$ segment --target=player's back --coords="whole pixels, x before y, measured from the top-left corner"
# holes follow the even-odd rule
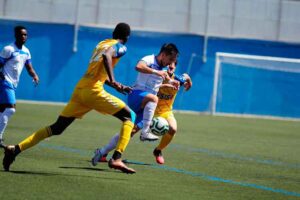
[[[103,85],[105,81],[108,77],[105,68],[103,59],[103,55],[106,50],[111,47],[115,45],[117,46],[116,48],[125,50],[124,51],[123,53],[124,55],[126,51],[126,47],[118,42],[118,40],[112,39],[107,39],[98,43],[98,44],[94,50],[91,58],[89,64],[87,71],[77,85],[77,87],[88,87],[97,84]],[[112,68],[116,65],[119,60],[120,56],[114,56],[116,57],[112,57]]]

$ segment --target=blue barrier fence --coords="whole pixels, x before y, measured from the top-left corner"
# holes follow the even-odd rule
[[[133,84],[136,77],[135,65],[139,59],[148,54],[157,54],[162,44],[168,42],[176,43],[180,51],[179,63],[177,72],[180,73],[186,72],[191,64],[189,72],[193,80],[193,88],[188,92],[180,91],[177,99],[174,105],[174,109],[183,110],[197,111],[201,112],[209,110],[213,86],[213,78],[216,52],[225,52],[282,57],[300,58],[300,44],[293,44],[273,42],[242,39],[230,39],[211,37],[208,40],[207,53],[207,62],[203,63],[202,59],[204,38],[200,35],[152,32],[144,31],[137,31],[133,30],[132,34],[127,44],[128,49],[128,53],[121,59],[116,68],[115,73],[117,80],[129,85]],[[40,77],[41,81],[39,87],[34,87],[29,76],[23,71],[19,86],[17,90],[17,98],[20,99],[42,101],[67,102],[71,95],[74,87],[85,71],[93,49],[100,40],[111,37],[111,29],[80,26],[78,34],[78,52],[72,52],[73,44],[74,28],[72,25],[62,24],[40,23],[19,21],[11,20],[0,20],[0,47],[14,41],[13,27],[17,25],[23,25],[27,27],[28,31],[28,41],[25,45],[31,50],[33,65]],[[284,115],[294,117],[300,117],[300,98],[298,94],[298,99],[294,100],[292,106],[297,109],[288,108]],[[241,110],[222,104],[225,108],[226,112],[242,112]],[[126,97],[109,88],[110,92],[126,101]],[[262,114],[282,116],[280,113],[273,113],[271,112]],[[255,97],[249,95],[250,100]],[[296,109],[296,114],[291,111]]]

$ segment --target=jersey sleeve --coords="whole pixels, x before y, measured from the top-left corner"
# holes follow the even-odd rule
[[[140,62],[141,61],[145,63],[146,63],[147,66],[151,68],[156,68],[152,66],[154,66],[154,60],[153,62],[154,57],[151,55],[147,55],[149,56],[144,56],[143,58],[138,61]]]
[[[181,75],[179,75],[175,74],[175,80],[179,81],[181,86],[182,85],[186,82],[186,79],[183,74]]]
[[[30,64],[31,64],[31,55],[29,50],[28,52],[28,56],[26,62],[25,60],[25,65]]]
[[[115,52],[115,53],[114,57],[118,57],[117,58],[121,57],[126,54],[127,50],[126,46],[120,43],[116,43],[116,44],[112,46],[114,48]]]
[[[0,64],[4,65],[7,61],[8,60],[10,59],[12,55],[12,51],[11,48],[7,47],[4,47],[0,53]]]

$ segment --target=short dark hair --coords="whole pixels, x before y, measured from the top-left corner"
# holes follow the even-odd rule
[[[175,44],[171,43],[165,43],[167,44],[163,44],[160,50],[160,53],[164,53],[163,52],[167,54],[168,55],[174,55],[179,54],[179,51]]]
[[[14,31],[15,34],[19,33],[22,29],[28,30],[25,28],[27,27],[21,26],[15,26]]]
[[[127,40],[127,38],[130,34],[131,30],[130,31],[130,26],[126,23],[118,23],[115,28],[113,32],[113,39],[118,39]]]

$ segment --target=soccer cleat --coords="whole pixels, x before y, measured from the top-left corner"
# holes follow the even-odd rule
[[[164,164],[164,158],[163,158],[161,150],[155,149],[154,148],[153,155],[155,156],[156,160],[157,163],[160,164]]]
[[[108,166],[111,168],[119,170],[123,172],[123,173],[132,174],[137,172],[133,169],[128,167],[123,163],[121,159],[113,160],[115,159],[110,159],[108,162]]]
[[[9,171],[10,166],[14,161],[16,156],[15,153],[15,146],[9,145],[11,146],[5,146],[4,149],[5,150],[4,154],[3,163],[3,167],[5,171]]]
[[[152,134],[153,133],[148,132],[144,133],[142,132],[140,136],[140,140],[143,141],[151,141],[149,142],[154,141],[155,141],[159,139],[159,137]]]
[[[0,139],[0,148],[5,148],[7,146],[4,144],[4,140],[2,139]]]
[[[92,165],[95,166],[99,163],[98,162],[103,156],[101,152],[101,148],[100,150],[99,148],[95,150],[93,158],[91,160]]]

